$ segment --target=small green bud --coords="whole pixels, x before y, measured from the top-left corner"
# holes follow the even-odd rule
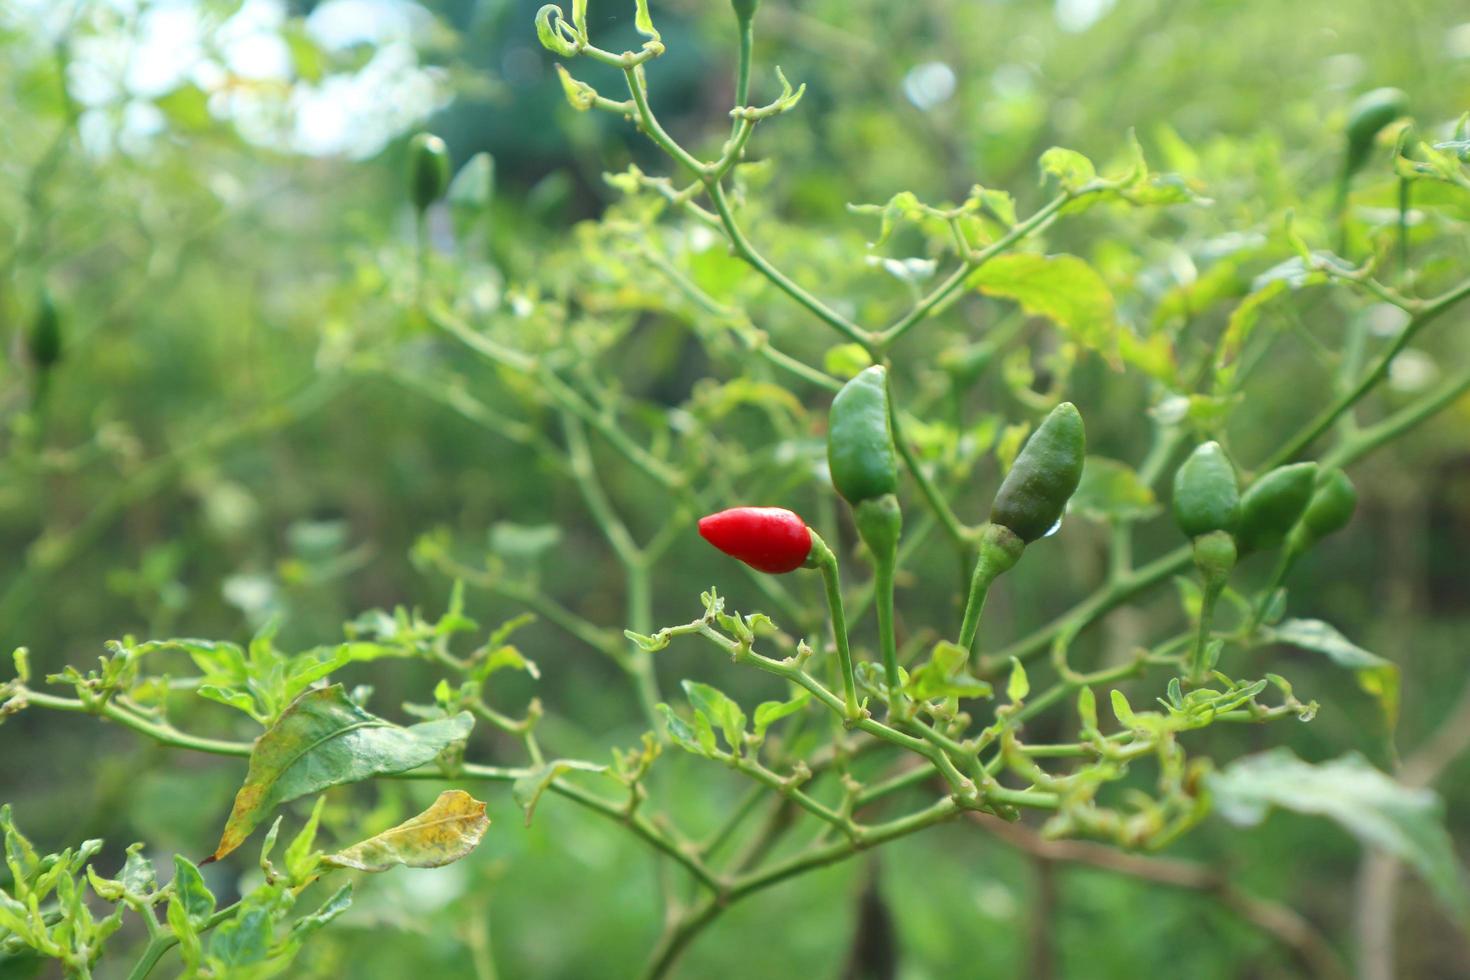
[[[1282,466],[1265,474],[1249,487],[1241,497],[1240,516],[1236,538],[1240,554],[1277,548],[1302,516],[1312,497],[1317,468],[1315,463],[1307,462]]]
[[[1211,441],[1199,445],[1176,471],[1173,495],[1173,514],[1176,522],[1186,536],[1193,538],[1216,531],[1232,531],[1238,522],[1240,499],[1237,476],[1233,465],[1217,442]]]
[[[449,185],[451,171],[448,151],[443,139],[428,133],[418,133],[410,140],[410,195],[415,208],[421,212],[443,197]]]
[[[759,0],[731,0],[731,4],[738,21],[745,23],[750,21],[753,17],[759,5]]]
[[[1057,406],[1026,442],[996,494],[990,516],[990,522],[1007,528],[1027,545],[1045,536],[1061,518],[1067,502],[1075,491],[1081,479],[1085,454],[1085,433],[1082,419],[1074,404],[1067,402]]]

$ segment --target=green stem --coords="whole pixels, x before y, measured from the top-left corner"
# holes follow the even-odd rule
[[[735,97],[736,106],[746,106],[749,102],[750,72],[753,41],[753,18],[738,19],[739,43],[739,51]],[[739,119],[734,125],[738,129]]]
[[[861,829],[860,838],[816,847],[768,867],[738,878],[721,894],[707,898],[674,923],[655,948],[643,975],[650,980],[665,977],[692,940],[714,921],[729,906],[748,896],[806,872],[842,861],[863,849],[870,848],[950,819],[961,811],[953,799],[945,798],[926,809],[885,823]]]
[[[156,935],[151,939],[138,960],[127,976],[127,980],[145,980],[164,954],[179,941],[170,933]]]
[[[890,694],[890,708],[895,707],[899,699],[901,684],[897,656],[894,616],[894,584],[896,551],[881,555],[874,555],[875,608],[877,616],[881,654],[884,666],[885,678]]]
[[[964,261],[949,277],[915,305],[910,311],[889,327],[879,332],[877,343],[879,350],[885,350],[917,324],[932,313],[938,306],[963,285],[971,272],[1023,239],[1042,229],[1054,219],[1063,207],[1077,195],[1067,192],[1054,198],[1024,221],[1016,225],[1006,234],[984,249],[966,256]]]
[[[651,654],[632,645],[626,655],[627,669],[633,678],[637,697],[645,719],[655,733],[663,733],[662,721],[656,706],[662,700]],[[631,629],[639,633],[651,632],[653,622],[650,572],[646,565],[639,563],[625,567],[625,577],[627,581],[627,613]]]
[[[872,351],[872,338],[868,333],[830,308],[778,270],[756,251],[736,221],[730,204],[721,184],[712,182],[705,185],[736,254],[799,304],[850,340]]]
[[[415,308],[422,310],[424,303],[425,288],[427,277],[428,247],[427,242],[427,211],[417,210],[415,216],[415,258],[416,262],[415,283]]]
[[[1048,649],[1055,638],[1064,632],[1077,632],[1136,594],[1149,588],[1188,566],[1191,561],[1191,549],[1186,544],[1141,567],[1113,584],[1098,590],[1050,623],[1000,651],[992,657],[982,658],[979,674],[984,678],[1005,668],[1011,658],[1027,660]]]
[[[127,976],[127,980],[145,980],[165,953],[178,944],[178,938],[171,932],[158,932],[153,934],[148,945]],[[209,919],[205,921],[200,929],[201,932],[211,929],[235,913],[241,903],[237,902],[213,913]]]
[[[1357,383],[1342,393],[1301,432],[1261,465],[1261,471],[1267,470],[1298,457],[1345,412],[1370,391],[1386,376],[1394,359],[1425,326],[1470,294],[1470,279],[1428,302],[1414,302],[1410,304],[1416,312],[1409,322],[1373,363],[1370,369]]]
[[[973,559],[974,543],[971,534],[960,521],[934,482],[923,469],[904,437],[899,422],[898,413],[890,402],[890,414],[894,443],[906,467],[918,486],[921,494],[953,543],[967,563]]]
[[[1189,680],[1192,686],[1200,687],[1206,679],[1206,656],[1209,643],[1214,612],[1218,599],[1224,588],[1224,579],[1213,581],[1207,581],[1204,586],[1197,634],[1190,657]]]
[[[853,662],[849,644],[848,632],[841,591],[839,567],[835,555],[820,536],[812,531],[813,549],[816,565],[823,578],[832,627],[845,690],[844,717],[849,720],[857,719],[860,715],[856,694]]]
[[[1359,430],[1352,438],[1342,442],[1324,457],[1321,465],[1331,467],[1342,467],[1372,452],[1385,443],[1393,440],[1409,429],[1451,405],[1470,390],[1470,369],[1449,378],[1439,386],[1404,408],[1373,425]]]
[[[979,552],[971,582],[959,636],[958,644],[968,652],[972,651],[989,587],[997,577],[1015,565],[1026,546],[1014,533],[999,525],[988,524],[982,533]]]
[[[971,651],[976,638],[989,587],[998,575],[984,560],[977,560],[971,582],[959,635],[958,644],[966,650]]]

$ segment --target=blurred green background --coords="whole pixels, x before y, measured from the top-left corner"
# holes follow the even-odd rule
[[[733,345],[698,342],[697,316],[637,295],[658,287],[597,220],[620,198],[602,172],[668,168],[628,124],[569,108],[531,25],[538,4],[499,0],[158,0],[11,0],[0,8],[0,331],[0,643],[29,646],[40,672],[92,661],[110,637],[205,636],[241,640],[277,616],[284,648],[332,642],[360,610],[404,604],[442,610],[451,583],[415,545],[425,533],[482,559],[488,544],[516,560],[514,577],[615,633],[624,626],[620,571],[573,489],[536,456],[444,404],[458,384],[507,416],[543,426],[507,377],[478,365],[409,316],[415,284],[414,221],[402,189],[406,135],[426,127],[447,139],[456,167],[483,150],[494,158],[494,200],[473,214],[440,206],[430,216],[431,271],[470,313],[527,309],[524,346],[595,359],[677,445],[677,411],[702,411],[700,379],[738,376],[743,360]],[[1200,279],[1212,250],[1244,249],[1241,276],[1286,209],[1325,214],[1347,105],[1369,87],[1404,88],[1421,127],[1438,132],[1470,105],[1470,9],[1452,0],[1229,0],[939,0],[763,2],[757,21],[756,101],[775,96],[774,65],[809,88],[800,109],[758,132],[750,155],[773,161],[748,203],[763,248],[801,280],[874,322],[896,294],[863,260],[875,223],[845,209],[911,189],[925,200],[960,199],[976,181],[1039,204],[1035,157],[1054,143],[1118,161],[1133,129],[1158,165],[1201,181],[1214,204],[1181,215],[1088,215],[1055,233],[1056,249],[1086,255],[1116,283],[1125,312],[1142,320]],[[1210,897],[1065,864],[1043,879],[1035,862],[974,827],[954,824],[771,891],[735,908],[691,949],[681,976],[841,976],[866,883],[878,882],[901,978],[1044,975],[1033,951],[1038,888],[1047,885],[1057,977],[1287,977],[1300,967]],[[614,977],[632,974],[659,930],[652,856],[621,829],[549,798],[528,830],[505,791],[490,789],[491,832],[473,859],[444,870],[394,873],[365,884],[351,913],[306,950],[299,976],[473,976],[475,951],[489,949],[502,977]],[[1470,529],[1470,405],[1463,403],[1352,470],[1363,499],[1355,525],[1303,563],[1293,582],[1294,612],[1321,617],[1404,669],[1399,749],[1422,745],[1461,697],[1470,627],[1464,584]],[[31,712],[9,719],[0,735],[0,799],[46,848],[90,837],[204,854],[240,776],[237,763],[171,753],[87,719]],[[1353,958],[1361,851],[1335,827],[1279,815],[1249,833],[1212,821],[1174,849],[1299,912]],[[557,754],[601,758],[643,731],[635,703],[615,665],[541,621],[516,636],[543,679],[507,682],[503,704],[541,697]],[[733,20],[724,2],[654,3],[668,53],[649,69],[656,109],[678,139],[718,148],[733,92]],[[1310,726],[1207,733],[1197,751],[1224,759],[1286,740],[1306,759],[1356,748],[1386,768],[1395,762],[1370,699],[1333,667],[1290,654],[1277,669],[1324,708]],[[993,628],[1006,637],[1066,607],[1096,575],[1097,534],[1078,527],[1048,567],[1025,569],[996,601]],[[1257,371],[1235,443],[1255,459],[1321,404],[1321,390],[1298,382],[1312,345],[1290,342]],[[1404,879],[1393,927],[1399,976],[1470,975],[1470,949],[1415,879]],[[655,575],[655,625],[694,619],[700,590],[716,583],[741,610],[760,608],[760,595],[688,534]],[[1147,387],[1080,366],[1072,379],[1102,453],[1136,462],[1146,447]],[[660,762],[660,801],[694,829],[710,827],[743,789],[733,775],[683,756]],[[1401,361],[1384,397],[1389,407],[1470,354],[1461,312]],[[67,350],[39,411],[22,339],[44,287],[62,312]],[[899,600],[906,617],[943,626],[954,616],[952,557],[926,550]],[[778,297],[745,289],[761,327],[816,364],[835,340]],[[738,694],[765,690],[692,644],[659,655],[665,687],[696,675]],[[1097,647],[1138,642],[1178,609],[1170,589],[1109,619]],[[378,710],[429,697],[420,665],[378,664],[346,680],[375,684]],[[591,30],[611,51],[636,46],[631,3],[591,0]],[[608,459],[608,482],[635,527],[651,526],[666,505]],[[1457,761],[1437,778],[1458,843],[1470,836],[1470,765]],[[388,815],[431,798],[429,789],[385,784],[332,802]],[[703,275],[737,293],[749,278],[732,259],[692,245]],[[515,598],[471,590],[470,613],[492,625],[523,610]],[[1329,348],[1344,317],[1376,314],[1320,303],[1303,315]],[[901,350],[914,390],[946,341],[938,336]],[[726,431],[747,447],[775,439],[766,421],[736,413]],[[1422,233],[1467,242],[1463,200]],[[1467,269],[1464,244],[1439,249],[1425,277]],[[529,558],[504,543],[549,525],[561,534]],[[491,762],[516,747],[481,732],[471,754]],[[994,483],[989,470],[963,500],[973,517]],[[980,411],[1020,415],[999,385]],[[800,460],[820,441],[811,425],[790,437]],[[1144,540],[1150,555],[1174,544],[1162,521]],[[216,869],[215,891],[230,892],[243,866]],[[1391,201],[1386,182],[1365,190],[1365,208]],[[610,90],[614,79],[579,64],[578,76]],[[825,395],[795,389],[816,419]],[[812,487],[786,491],[819,509]],[[575,316],[551,314],[570,295]]]

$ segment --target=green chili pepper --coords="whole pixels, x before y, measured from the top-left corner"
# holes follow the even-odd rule
[[[1237,544],[1241,553],[1274,549],[1281,544],[1303,514],[1311,499],[1318,466],[1314,463],[1309,462],[1282,466],[1265,474],[1246,490],[1240,500],[1240,519],[1236,535]]]
[[[418,133],[410,141],[410,193],[415,209],[421,213],[445,195],[450,181],[450,163],[447,147],[442,139],[430,133]]]
[[[832,482],[840,494],[852,505],[893,493],[897,490],[897,461],[889,413],[889,401],[886,383],[886,368],[872,365],[845,384],[833,400],[830,413],[828,443],[828,459]]]
[[[1198,446],[1175,472],[1173,497],[1173,514],[1176,522],[1185,535],[1191,538],[1217,531],[1232,532],[1238,522],[1240,498],[1237,475],[1230,460],[1217,442],[1209,441]]]
[[[48,290],[43,288],[40,293],[37,310],[29,332],[27,347],[31,358],[38,369],[43,372],[49,371],[61,358],[63,351],[63,340],[59,313]]]
[[[1068,402],[1057,405],[1025,444],[996,494],[990,517],[992,523],[1007,528],[1027,545],[1046,535],[1059,521],[1067,503],[1080,482],[1085,454],[1085,433],[1082,419],[1074,404]]]
[[[1290,541],[1291,550],[1300,551],[1346,526],[1352,517],[1357,505],[1357,493],[1351,481],[1342,470],[1333,468],[1320,474],[1310,500],[1298,524],[1292,531]]]
[[[1366,93],[1356,100],[1350,110],[1346,133],[1346,146],[1342,179],[1347,180],[1365,164],[1372,151],[1374,140],[1378,133],[1396,119],[1407,113],[1408,99],[1403,91],[1392,87],[1376,89]]]

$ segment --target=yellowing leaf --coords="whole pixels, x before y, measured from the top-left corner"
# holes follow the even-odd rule
[[[431,868],[445,865],[465,857],[479,844],[490,822],[485,813],[487,805],[461,790],[447,790],[424,812],[373,837],[324,858],[323,863],[331,866],[369,872],[382,872],[396,866]]]
[[[209,860],[219,860],[237,848],[266,814],[282,803],[341,784],[412,770],[433,760],[442,751],[468,735],[474,720],[466,711],[451,718],[425,722],[407,728],[394,725],[367,712],[348,698],[341,684],[307,691],[288,706],[274,725],[258,739],[252,751],[246,781],[238,793],[218,846]]]
[[[1049,318],[1071,339],[1111,360],[1116,360],[1119,328],[1114,297],[1099,274],[1082,259],[1069,255],[1006,254],[982,264],[970,277],[969,284],[987,295],[1014,300],[1029,314]]]

